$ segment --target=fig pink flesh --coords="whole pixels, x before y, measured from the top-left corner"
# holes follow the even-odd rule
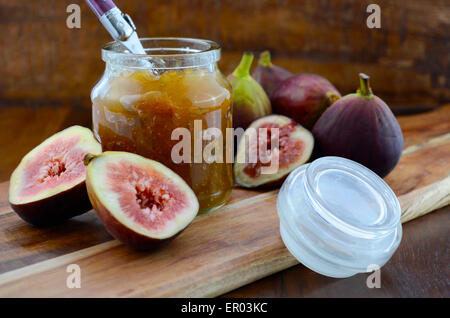
[[[80,139],[77,135],[66,139],[56,141],[42,149],[27,165],[24,172],[24,176],[23,187],[20,192],[19,196],[24,198],[36,195],[43,191],[65,184],[73,184],[73,181],[85,175],[86,167],[84,166],[83,159],[86,153],[83,149],[76,147]]]
[[[113,192],[118,196],[118,201],[123,212],[136,222],[148,229],[155,230],[162,229],[167,222],[175,218],[177,212],[181,211],[189,205],[188,199],[182,190],[175,184],[168,181],[166,176],[161,175],[156,169],[138,167],[124,160],[117,163],[108,163],[107,167],[108,171],[107,179]]]
[[[266,123],[257,128],[258,135],[256,144],[250,147],[259,147],[259,140],[261,137],[259,134],[259,128],[267,128],[267,149],[271,149],[271,130],[275,128],[279,128],[279,168],[281,169],[285,168],[290,164],[297,161],[301,156],[305,147],[304,143],[302,140],[290,138],[290,134],[297,128],[295,122],[291,122],[281,127],[277,124],[271,123]],[[242,171],[252,178],[258,177],[261,173],[261,167],[270,165],[270,163],[263,163],[259,160],[255,163],[248,163]]]

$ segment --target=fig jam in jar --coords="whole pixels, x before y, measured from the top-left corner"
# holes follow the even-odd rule
[[[206,211],[222,206],[229,198],[233,184],[232,163],[226,161],[226,128],[232,128],[231,97],[231,88],[220,72],[216,64],[220,57],[220,47],[215,43],[207,40],[176,38],[148,38],[140,40],[148,55],[137,55],[129,53],[117,42],[107,44],[102,51],[102,57],[106,64],[104,75],[92,91],[94,133],[102,145],[103,151],[123,151],[132,152],[157,161],[165,165],[177,173],[191,186],[198,198],[201,211]],[[178,127],[189,133],[190,153],[190,160],[174,160],[172,153],[174,147],[182,141],[180,134],[173,134]],[[211,142],[222,142],[223,160],[208,160],[202,150]],[[212,128],[222,133],[222,138],[208,140],[203,137],[207,128]],[[186,158],[185,147],[178,153]],[[198,156],[199,150],[201,155],[200,162]]]

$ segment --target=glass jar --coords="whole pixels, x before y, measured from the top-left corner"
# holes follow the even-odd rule
[[[182,38],[145,38],[140,40],[148,55],[137,55],[129,53],[123,46],[116,42],[109,43],[102,49],[102,58],[106,63],[106,68],[102,78],[92,90],[91,95],[93,106],[93,120],[94,132],[104,150],[133,152],[162,163],[177,173],[191,186],[198,198],[201,211],[211,210],[225,204],[230,195],[233,184],[232,163],[225,160],[226,128],[232,128],[231,88],[217,67],[217,63],[220,58],[220,47],[212,41]],[[213,157],[219,160],[208,160],[202,151],[211,142],[221,142],[222,157]],[[176,133],[177,128],[186,129],[190,149],[178,148],[184,135]],[[222,138],[204,138],[205,133],[210,127],[222,133]]]
[[[277,208],[280,221],[280,232],[284,243],[293,256],[305,266],[323,275],[334,277],[348,277],[357,273],[370,271],[384,265],[391,257],[399,245],[402,235],[402,228],[400,220],[401,211],[398,199],[388,185],[377,175],[367,168],[353,161],[338,157],[322,157],[309,164],[304,165],[293,171],[285,181],[280,191],[277,202]]]

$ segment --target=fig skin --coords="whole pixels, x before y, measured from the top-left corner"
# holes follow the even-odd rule
[[[308,161],[312,153],[314,145],[314,140],[313,136],[309,131],[286,116],[272,114],[261,118],[252,123],[245,132],[239,143],[235,162],[233,168],[235,182],[239,185],[246,188],[254,188],[256,187],[261,189],[274,187],[280,185],[290,172]],[[246,165],[245,161],[247,150],[245,138],[248,135],[251,128],[257,129],[266,124],[275,124],[281,127],[288,125],[292,125],[293,129],[289,132],[289,139],[294,140],[298,140],[302,142],[302,147],[300,156],[294,162],[290,162],[287,167],[280,167],[276,173],[268,174],[261,174],[255,177],[249,176],[245,171]],[[288,154],[292,155],[293,150]]]
[[[306,128],[311,129],[323,112],[341,96],[337,89],[324,77],[314,74],[299,74],[291,77],[281,83],[276,89],[271,96],[271,101],[274,113],[284,115],[291,118]]]
[[[258,64],[255,68],[252,74],[253,78],[262,86],[269,98],[277,87],[285,80],[290,77],[294,75],[294,74],[283,68],[279,66],[272,64],[271,60],[270,51],[265,51],[260,54]]]
[[[58,142],[58,138],[63,138],[75,136],[80,136],[80,141],[76,145],[86,151],[97,154],[101,154],[101,146],[95,138],[92,132],[87,128],[79,126],[72,126],[48,138],[43,142],[28,153],[23,158],[12,174],[10,179],[9,200],[11,207],[24,221],[38,227],[44,227],[58,224],[68,219],[85,213],[92,209],[87,193],[85,181],[85,176],[76,178],[71,186],[58,192],[53,192],[54,188],[50,187],[35,194],[39,199],[29,199],[24,202],[20,202],[20,197],[17,197],[16,192],[21,190],[23,174],[29,163],[31,161],[43,151],[41,147],[45,147]],[[42,193],[46,195],[41,199]]]
[[[72,188],[47,198],[24,204],[16,204],[10,203],[12,208],[22,219],[28,223],[38,227],[44,227],[59,224],[71,218],[85,213],[92,209],[92,206],[88,197],[85,181],[83,181]]]
[[[89,154],[85,156],[85,163],[88,167],[86,182],[88,195],[94,209],[108,232],[115,238],[130,247],[136,250],[146,251],[159,248],[167,244],[183,232],[193,220],[199,209],[199,203],[193,191],[185,182],[185,181],[171,170],[160,163],[135,154],[123,152],[107,151],[98,156],[94,156]],[[124,159],[130,162],[134,163],[139,161],[143,161],[151,164],[154,169],[162,173],[165,177],[170,178],[186,193],[190,203],[190,207],[194,213],[190,221],[174,233],[169,232],[170,236],[160,238],[142,234],[136,229],[122,221],[107,208],[95,187],[97,166],[95,168],[95,161],[102,157],[113,157],[114,155],[119,160]],[[121,216],[124,218],[130,218],[127,216]]]
[[[369,168],[383,178],[393,170],[400,158],[404,144],[402,132],[397,120],[388,106],[383,100],[373,94],[368,83],[369,77],[364,74],[360,74],[361,89],[355,94],[347,95],[336,102],[322,115],[313,128],[313,132],[316,142],[315,153],[319,156],[339,156],[353,160]]]
[[[272,113],[270,101],[264,90],[257,81],[254,80],[250,74],[250,70],[254,57],[252,53],[245,52],[238,67],[227,78],[232,87],[233,122],[233,127],[246,129],[250,124],[250,123],[259,118]]]

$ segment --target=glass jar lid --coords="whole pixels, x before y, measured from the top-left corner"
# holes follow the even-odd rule
[[[316,210],[325,220],[344,231],[352,232],[356,236],[377,236],[395,229],[400,219],[400,206],[397,198],[389,186],[381,178],[365,167],[353,161],[338,157],[324,157],[313,162],[307,169],[306,178],[306,188],[315,202]]]
[[[286,246],[299,261],[317,272],[334,277],[346,277],[366,270],[369,265],[376,265],[380,267],[389,259],[399,244],[401,237],[400,206],[397,198],[388,185],[377,175],[367,168],[353,161],[339,157],[322,157],[309,164],[299,167],[290,174],[283,185],[278,196],[277,207],[280,218],[280,231]]]

